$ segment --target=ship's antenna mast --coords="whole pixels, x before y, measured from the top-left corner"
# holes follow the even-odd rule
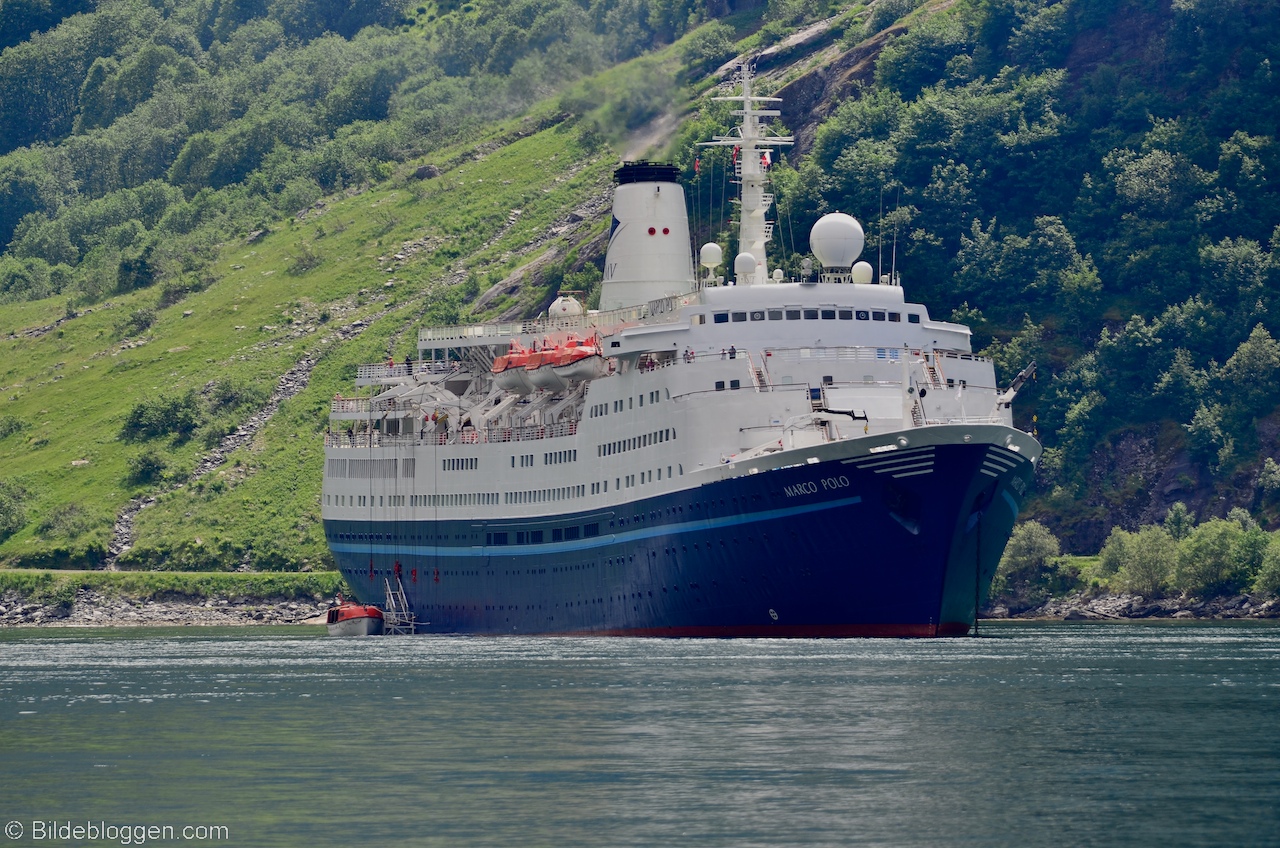
[[[763,97],[752,94],[752,71],[750,65],[743,63],[738,74],[742,87],[741,95],[717,97],[713,100],[742,103],[742,107],[731,112],[743,119],[735,129],[736,135],[717,136],[699,146],[731,146],[739,149],[733,165],[741,184],[739,234],[739,252],[752,255],[755,259],[755,269],[748,279],[738,278],[737,285],[765,283],[769,275],[766,244],[772,237],[773,224],[765,221],[765,214],[775,198],[765,191],[767,180],[767,168],[772,159],[771,147],[794,144],[793,137],[772,135],[760,118],[780,116],[779,110],[756,108],[757,103],[780,102],[779,98]]]

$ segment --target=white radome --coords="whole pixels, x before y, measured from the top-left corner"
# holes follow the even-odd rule
[[[810,238],[810,248],[823,268],[849,269],[861,254],[865,240],[863,228],[855,218],[844,213],[829,213],[818,220],[811,229]]]
[[[721,247],[716,243],[713,242],[704,244],[700,250],[700,264],[705,268],[710,270],[719,266],[723,260],[723,252]]]
[[[758,265],[758,261],[755,256],[748,252],[738,253],[734,261],[734,272],[739,285],[746,283],[754,282],[755,273]]]

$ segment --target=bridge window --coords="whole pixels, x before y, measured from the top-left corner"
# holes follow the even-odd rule
[[[803,312],[803,316],[805,320],[817,320],[819,317],[819,311],[816,309],[805,309]]]
[[[713,321],[718,324],[723,323],[728,323],[729,317],[728,313],[713,313]]]
[[[840,320],[853,320],[853,310],[842,309],[838,311],[838,316]]]
[[[783,320],[783,310],[768,310],[768,320],[774,321],[775,320]]]
[[[901,322],[901,314],[896,312],[888,312],[888,318],[889,322]]]
[[[762,321],[766,320],[764,311],[752,311],[750,314],[750,321]]]
[[[868,310],[856,310],[855,315],[857,320],[864,321],[870,320],[870,314]]]
[[[747,312],[732,312],[732,322],[743,322],[747,321]]]
[[[886,313],[882,311],[873,311],[872,316],[872,321],[886,321]]]
[[[785,316],[786,320],[801,320],[801,311],[798,309],[789,309],[785,311]]]
[[[921,316],[919,314],[909,313],[908,316],[908,322],[914,324],[919,324],[921,320]]]
[[[821,319],[826,320],[836,320],[836,310],[832,309],[822,309],[821,312]]]

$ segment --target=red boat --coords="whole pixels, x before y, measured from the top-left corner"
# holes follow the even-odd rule
[[[339,605],[328,610],[327,625],[329,636],[351,636],[382,635],[384,628],[384,618],[382,610],[376,606],[360,604],[340,599]]]

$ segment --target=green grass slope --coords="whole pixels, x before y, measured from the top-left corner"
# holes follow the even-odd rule
[[[0,478],[25,492],[25,509],[33,516],[71,516],[60,524],[34,519],[0,543],[0,560],[8,564],[61,566],[93,565],[105,559],[116,515],[132,497],[156,497],[135,519],[135,545],[119,561],[125,567],[192,569],[324,567],[327,563],[318,509],[327,401],[337,392],[351,392],[355,365],[416,352],[416,329],[423,317],[456,318],[457,280],[502,275],[528,258],[530,247],[585,199],[604,191],[615,156],[605,147],[586,147],[576,127],[558,123],[520,138],[520,121],[470,150],[441,150],[437,160],[458,163],[432,180],[400,179],[345,197],[330,199],[252,241],[224,244],[212,269],[215,282],[173,306],[160,307],[153,291],[118,296],[71,319],[57,302],[44,301],[0,308],[0,328],[5,327],[3,415],[13,430],[0,441]],[[136,405],[197,393],[220,381],[268,394],[287,369],[306,358],[318,359],[307,389],[284,403],[268,425],[218,469],[188,484],[187,477],[223,432],[208,410],[190,433],[130,438],[125,424]],[[133,470],[142,454],[158,459],[164,470],[144,482]],[[138,310],[154,311],[154,323],[135,334],[127,323]],[[369,322],[355,339],[344,344],[338,328]],[[408,242],[414,253],[403,261],[392,259]],[[550,241],[532,250],[570,250]]]

